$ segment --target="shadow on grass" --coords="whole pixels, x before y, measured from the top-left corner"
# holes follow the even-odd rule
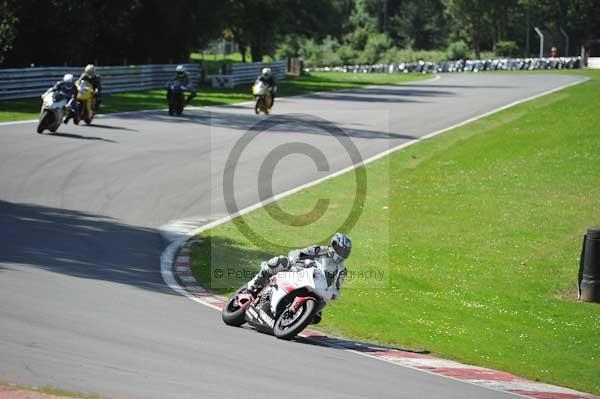
[[[260,263],[278,254],[259,249],[247,249],[242,242],[223,236],[209,236],[203,238],[203,243],[192,245],[192,271],[203,286],[217,293],[224,294],[230,293],[251,279],[260,268]]]

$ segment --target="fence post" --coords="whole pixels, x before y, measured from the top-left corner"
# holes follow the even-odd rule
[[[564,56],[567,57],[569,56],[569,46],[570,42],[568,34],[564,31],[562,27],[559,29],[565,38],[565,51]]]
[[[543,55],[544,40],[544,36],[540,29],[539,30],[536,26],[534,29],[540,38],[540,43],[539,58],[544,58]]]

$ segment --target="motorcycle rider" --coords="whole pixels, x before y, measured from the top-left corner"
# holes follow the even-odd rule
[[[196,92],[192,84],[191,78],[183,65],[178,65],[175,71],[175,75],[173,79],[175,81],[179,81],[187,88],[190,93],[186,101],[186,105],[196,96]],[[168,88],[167,93],[167,99],[170,104],[170,100],[172,93]]]
[[[276,90],[277,92],[276,80],[272,73],[271,68],[266,67],[262,69],[262,72],[257,79],[257,81],[260,81],[268,85],[268,89],[270,94],[271,99],[271,103],[269,109],[273,107],[275,98]]]
[[[69,99],[66,106],[70,109],[67,115],[64,120],[64,122],[66,125],[71,118],[77,118],[77,96],[78,90],[74,83],[75,83],[74,76],[71,74],[65,74],[60,82],[58,80],[52,88],[52,91],[59,92]]]
[[[289,252],[288,256],[276,256],[261,264],[261,268],[254,278],[247,283],[247,288],[249,293],[256,297],[256,296],[271,277],[282,271],[290,270],[292,266],[306,268],[314,267],[315,259],[325,257],[330,259],[336,267],[335,271],[330,271],[326,272],[327,279],[329,288],[334,286],[339,294],[332,299],[337,300],[347,272],[344,263],[344,262],[350,255],[352,247],[352,241],[347,235],[337,232],[331,237],[329,246],[322,246],[316,245],[297,250],[293,250]],[[316,315],[314,323],[317,324],[321,318],[321,312]]]
[[[98,110],[101,103],[101,93],[102,89],[101,82],[101,78],[96,72],[94,64],[88,64],[84,69],[84,71],[78,80],[83,80],[89,82],[92,87],[94,91],[94,100],[93,107],[95,113]]]

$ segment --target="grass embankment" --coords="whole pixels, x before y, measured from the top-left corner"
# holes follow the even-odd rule
[[[309,76],[304,76],[280,81],[278,95],[283,96],[299,95],[318,91],[343,89],[366,85],[403,83],[409,81],[427,79],[431,76],[415,74],[402,75],[374,74],[313,73]],[[145,91],[108,94],[104,95],[102,104],[101,113],[119,112],[166,108],[165,90],[151,90]],[[192,102],[192,106],[205,106],[237,103],[251,100],[251,84],[237,86],[233,89],[216,89],[205,85],[198,87],[198,95]],[[40,97],[32,98],[0,101],[0,122],[7,121],[37,119],[41,103]]]
[[[509,371],[533,379],[600,394],[600,304],[576,303],[576,282],[582,235],[587,227],[600,224],[600,72],[586,72],[591,81],[501,112],[410,147],[367,166],[368,190],[365,208],[353,232],[354,251],[347,265],[358,277],[349,281],[340,301],[327,309],[320,330],[341,336],[402,347],[427,349],[435,354],[472,364]],[[193,269],[201,281],[211,285],[211,269],[256,270],[259,261],[278,252],[274,247],[255,247],[231,222],[204,233],[208,240],[193,251]],[[277,202],[280,207],[297,216],[313,208],[318,198],[330,198],[330,208],[346,216],[353,197],[355,175],[351,172]],[[298,229],[275,222],[267,211],[278,211],[271,206],[238,219],[262,235],[293,246],[298,242]],[[337,225],[327,215],[317,223],[302,228],[302,237],[326,237]],[[386,272],[383,286],[367,272],[373,269]],[[228,286],[225,281],[212,279],[213,288]],[[238,274],[230,282],[233,287],[246,277]]]
[[[11,397],[17,398],[38,399],[65,399],[69,398],[82,399],[101,399],[101,397],[94,395],[90,395],[68,391],[48,386],[42,387],[33,387],[9,383],[0,381],[0,397],[10,398]]]

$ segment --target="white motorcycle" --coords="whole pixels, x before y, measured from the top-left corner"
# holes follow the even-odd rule
[[[311,266],[301,265],[292,266],[289,271],[283,271],[272,277],[267,285],[260,291],[256,297],[249,293],[245,285],[240,288],[233,297],[228,300],[222,311],[222,319],[228,326],[240,326],[247,322],[258,330],[274,335],[279,339],[290,340],[312,323],[317,324],[320,320],[318,313],[329,303],[339,296],[339,291],[336,285],[340,271],[330,258],[322,257],[310,262]]]
[[[54,91],[51,87],[41,96],[42,100],[42,104],[39,122],[37,128],[37,132],[41,134],[47,129],[52,133],[56,132],[63,120],[66,111],[68,113],[67,106],[69,98],[59,91]]]

